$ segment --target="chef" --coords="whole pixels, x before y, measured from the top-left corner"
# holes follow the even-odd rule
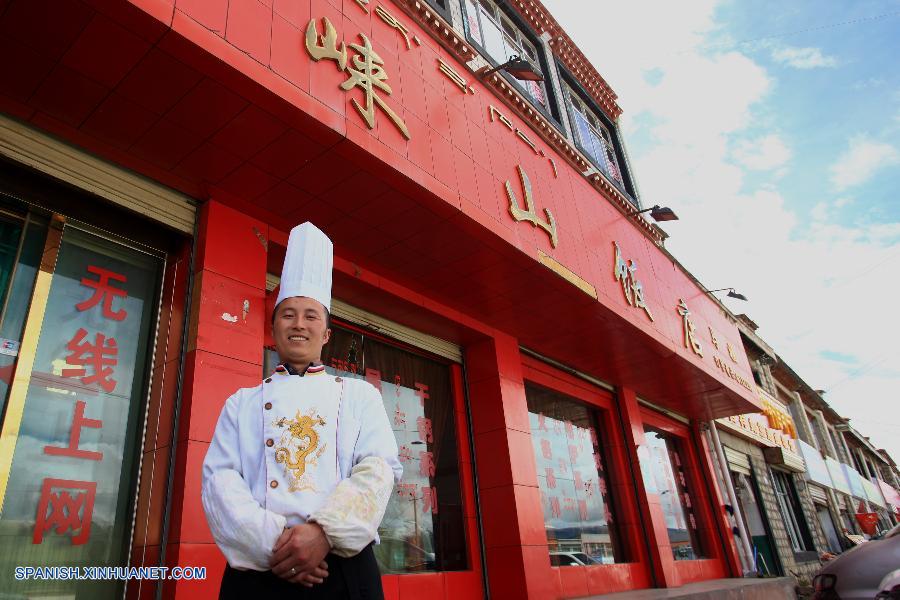
[[[203,465],[202,502],[213,537],[228,562],[222,581],[219,599],[242,598],[279,591],[287,598],[370,599],[383,597],[379,572],[372,548],[394,484],[402,476],[397,447],[378,389],[363,380],[330,376],[321,362],[322,347],[330,338],[329,317],[334,246],[323,232],[308,222],[292,229],[272,319],[274,341],[282,363],[258,387],[240,389],[225,402]]]

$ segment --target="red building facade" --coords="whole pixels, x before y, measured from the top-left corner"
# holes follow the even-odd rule
[[[13,291],[30,299],[13,342],[0,443],[4,503],[0,531],[38,564],[205,566],[206,580],[161,582],[164,598],[213,597],[225,562],[209,533],[200,503],[200,468],[222,404],[236,388],[256,385],[271,365],[268,308],[290,227],[311,219],[335,241],[335,336],[325,362],[334,371],[369,379],[381,388],[407,465],[381,532],[383,581],[388,598],[565,598],[741,575],[700,424],[712,419],[760,410],[738,330],[723,310],[662,247],[662,232],[634,213],[639,207],[624,153],[615,135],[616,97],[538,1],[506,4],[375,0],[66,0],[65,2],[4,1],[0,20],[7,57],[2,87],[3,199],[20,248],[10,265],[26,264],[22,248],[36,246],[31,278]],[[86,452],[99,452],[116,422],[105,402],[101,363],[74,375],[67,326],[98,286],[78,280],[63,294],[63,261],[76,256],[63,242],[85,235],[80,247],[144,269],[126,277],[98,319],[135,307],[118,303],[142,298],[137,344],[110,366],[118,380],[132,379],[111,464],[76,479],[20,477],[37,459],[23,444],[46,403],[61,415],[43,436]],[[494,17],[506,43],[521,48],[545,78],[540,85],[477,71],[493,63],[491,28]],[[84,503],[76,510],[81,522],[48,524],[61,497],[40,491],[47,480],[77,499],[76,481],[96,484],[94,529]],[[120,551],[77,552],[100,532]],[[128,597],[152,597],[157,582],[129,581]],[[72,269],[97,282],[94,255],[84,254]],[[99,320],[88,335],[114,335]],[[96,238],[118,245],[101,253]]]

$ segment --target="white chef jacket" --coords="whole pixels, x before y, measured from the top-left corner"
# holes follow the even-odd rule
[[[307,522],[319,522],[337,554],[354,555],[375,539],[394,483],[403,476],[396,443],[379,391],[366,381],[329,375],[324,371],[299,376],[277,371],[257,387],[240,389],[225,402],[203,465],[202,502],[214,539],[233,569],[268,570],[274,544],[284,528]]]

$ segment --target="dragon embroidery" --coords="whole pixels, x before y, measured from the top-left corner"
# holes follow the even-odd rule
[[[293,419],[282,417],[273,422],[273,426],[285,429],[280,438],[275,450],[275,458],[277,463],[285,465],[285,471],[289,481],[289,491],[315,490],[315,483],[311,475],[306,473],[307,461],[313,466],[325,450],[326,445],[319,446],[319,436],[315,428],[326,425],[326,421],[312,409],[308,414],[304,415],[298,411]]]

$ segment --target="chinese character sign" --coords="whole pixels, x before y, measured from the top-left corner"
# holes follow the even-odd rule
[[[624,296],[628,304],[632,306],[643,310],[650,320],[654,320],[652,313],[646,303],[644,292],[643,285],[636,277],[637,266],[633,260],[626,261],[623,257],[619,246],[617,242],[613,242],[615,251],[614,258],[614,279],[621,284]]]
[[[27,538],[24,529],[3,539],[11,547],[34,548],[15,558],[0,553],[0,588],[28,595],[68,594],[72,597],[111,598],[121,596],[116,582],[98,582],[76,588],[60,582],[45,588],[42,582],[18,582],[11,580],[14,566],[122,566],[127,556],[122,550],[130,533],[131,516],[128,510],[136,491],[133,487],[140,456],[141,435],[149,377],[149,358],[157,308],[162,259],[73,227],[65,226],[45,302],[44,316],[27,391],[0,521],[0,530],[8,523],[28,524]]]
[[[340,86],[342,90],[347,91],[359,88],[365,101],[361,104],[356,98],[352,99],[353,104],[370,129],[375,128],[375,111],[376,107],[386,114],[406,139],[412,139],[404,121],[387,103],[379,92],[389,96],[393,93],[388,78],[384,61],[375,51],[368,36],[363,33],[359,33],[360,44],[347,44],[342,41],[338,43],[336,29],[327,17],[322,18],[323,34],[318,32],[315,18],[310,21],[306,29],[305,44],[307,51],[314,61],[329,60],[333,61],[339,70],[346,73],[347,78]],[[353,52],[352,57],[348,51],[348,46]]]

